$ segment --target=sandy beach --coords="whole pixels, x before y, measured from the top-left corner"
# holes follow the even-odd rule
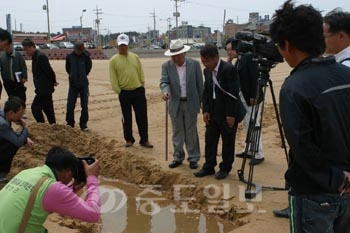
[[[77,128],[73,129],[66,126],[65,117],[68,86],[68,80],[63,60],[54,60],[50,62],[56,74],[59,84],[54,93],[54,104],[57,121],[57,125],[40,124],[35,123],[31,114],[30,107],[34,94],[31,70],[31,60],[27,61],[29,80],[27,84],[27,110],[28,122],[31,136],[36,144],[33,149],[24,147],[16,154],[10,174],[11,178],[22,169],[42,164],[49,148],[55,145],[63,145],[79,155],[85,154],[94,156],[100,160],[101,168],[101,176],[124,181],[138,185],[160,185],[161,190],[168,193],[168,197],[172,197],[172,188],[174,184],[194,185],[193,189],[182,194],[196,198],[189,205],[198,208],[204,213],[208,213],[208,202],[206,197],[203,193],[203,188],[208,185],[214,185],[218,187],[228,187],[228,197],[223,193],[220,197],[230,205],[220,217],[231,222],[235,228],[234,232],[246,233],[261,232],[277,233],[289,232],[289,224],[288,219],[280,219],[273,216],[272,210],[287,207],[287,191],[265,189],[254,199],[250,201],[244,199],[245,184],[238,179],[237,170],[241,168],[242,158],[235,158],[234,167],[230,174],[226,179],[218,181],[212,176],[201,178],[193,177],[194,170],[189,169],[187,161],[181,166],[175,169],[168,169],[168,163],[172,161],[171,125],[169,118],[168,135],[168,161],[165,160],[166,136],[166,123],[165,103],[161,98],[159,83],[161,71],[161,64],[169,58],[161,57],[141,58],[145,74],[145,83],[148,107],[149,133],[150,142],[155,145],[153,149],[142,148],[136,142],[133,147],[125,148],[121,120],[121,111],[117,95],[111,90],[108,71],[108,60],[93,60],[93,66],[90,76],[89,120],[88,125],[90,132],[82,132]],[[284,173],[287,167],[286,157],[282,145],[269,87],[267,87],[262,132],[262,136],[265,158],[265,162],[255,167],[253,179],[255,183],[270,187],[284,187]],[[99,232],[97,224],[89,224],[72,219],[56,215],[50,215],[46,224],[50,233],[67,232]],[[270,75],[273,84],[274,92],[278,100],[279,91],[284,79],[291,70],[286,63],[281,63],[271,70]],[[204,163],[204,135],[205,129],[201,114],[198,114],[198,127],[202,155],[199,165]],[[240,124],[237,134],[236,145],[236,152],[241,152],[244,147],[245,135]],[[80,118],[80,108],[78,100],[75,113],[76,122]],[[136,125],[134,121],[133,127],[135,139],[139,139]],[[2,107],[7,97],[3,91],[0,102]],[[245,178],[248,177],[249,166],[245,165]],[[219,147],[218,161],[221,161],[221,148]]]

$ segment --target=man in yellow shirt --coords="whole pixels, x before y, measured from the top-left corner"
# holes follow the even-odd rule
[[[111,58],[109,62],[109,71],[112,88],[119,96],[119,100],[122,112],[122,117],[124,136],[126,142],[125,146],[129,147],[133,145],[135,141],[132,130],[132,114],[131,109],[134,108],[136,120],[140,137],[140,145],[147,148],[153,148],[153,146],[148,140],[148,129],[147,106],[144,84],[144,72],[139,57],[135,54],[128,51],[129,37],[125,34],[120,34],[117,39],[118,49],[118,53]]]

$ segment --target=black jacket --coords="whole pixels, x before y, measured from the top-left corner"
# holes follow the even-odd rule
[[[238,113],[238,100],[235,99],[224,93],[216,86],[215,89],[216,98],[214,102],[213,97],[213,86],[212,71],[204,68],[204,73],[205,79],[203,95],[202,99],[203,101],[203,112],[209,112],[212,120],[216,120],[217,122],[226,121],[226,116],[237,117]],[[217,79],[221,87],[226,91],[239,98],[239,81],[237,71],[235,67],[231,64],[221,60],[218,70]]]
[[[287,140],[290,146],[290,163],[285,176],[294,193],[301,194],[337,193],[344,179],[343,171],[350,171],[350,75],[350,68],[340,64],[336,63],[334,57],[326,58],[309,58],[305,60],[295,68],[283,84],[280,93],[280,109],[282,122]]]
[[[257,90],[258,84],[257,86],[258,74],[258,65],[256,61],[253,61],[254,55],[253,53],[246,53],[241,56],[237,61],[235,65],[238,71],[240,83],[240,88],[246,102],[249,107],[250,105],[250,99],[255,99],[257,95]],[[262,88],[260,88],[259,91],[259,98],[258,103],[260,103],[261,102],[263,98],[262,93]]]
[[[35,88],[35,93],[40,96],[44,96],[52,94],[54,91],[54,85],[56,82],[56,76],[49,62],[48,58],[45,54],[38,50],[36,50],[32,57],[32,66],[33,80]]]
[[[86,51],[84,51],[81,55],[77,55],[74,51],[66,56],[66,63],[65,65],[66,71],[69,75],[69,82],[70,86],[72,86],[78,88],[85,86],[89,84],[88,79],[87,77],[91,70],[92,66],[92,61],[90,57],[90,54]]]

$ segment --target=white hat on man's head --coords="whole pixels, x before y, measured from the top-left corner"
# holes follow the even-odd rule
[[[179,40],[173,40],[170,42],[170,46],[168,50],[163,54],[166,56],[172,56],[187,52],[189,49],[190,51],[190,46],[184,45],[182,41],[178,39]]]
[[[129,37],[125,34],[120,34],[117,38],[117,42],[118,46],[124,44],[124,45],[128,45],[129,43]]]

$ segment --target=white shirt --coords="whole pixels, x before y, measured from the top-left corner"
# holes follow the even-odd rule
[[[350,58],[350,47],[348,47],[344,49],[338,53],[334,55],[336,59],[337,62],[341,62],[343,60],[347,58]],[[341,63],[341,64],[345,65],[349,67],[350,67],[350,60],[347,60]]]
[[[215,80],[217,77],[218,70],[220,65],[220,61],[222,60],[219,60],[216,66],[212,72],[213,84],[213,99],[216,99],[215,86],[214,78]]]
[[[184,63],[182,66],[175,65],[178,73],[180,85],[180,97],[187,97],[186,80],[186,59]]]

